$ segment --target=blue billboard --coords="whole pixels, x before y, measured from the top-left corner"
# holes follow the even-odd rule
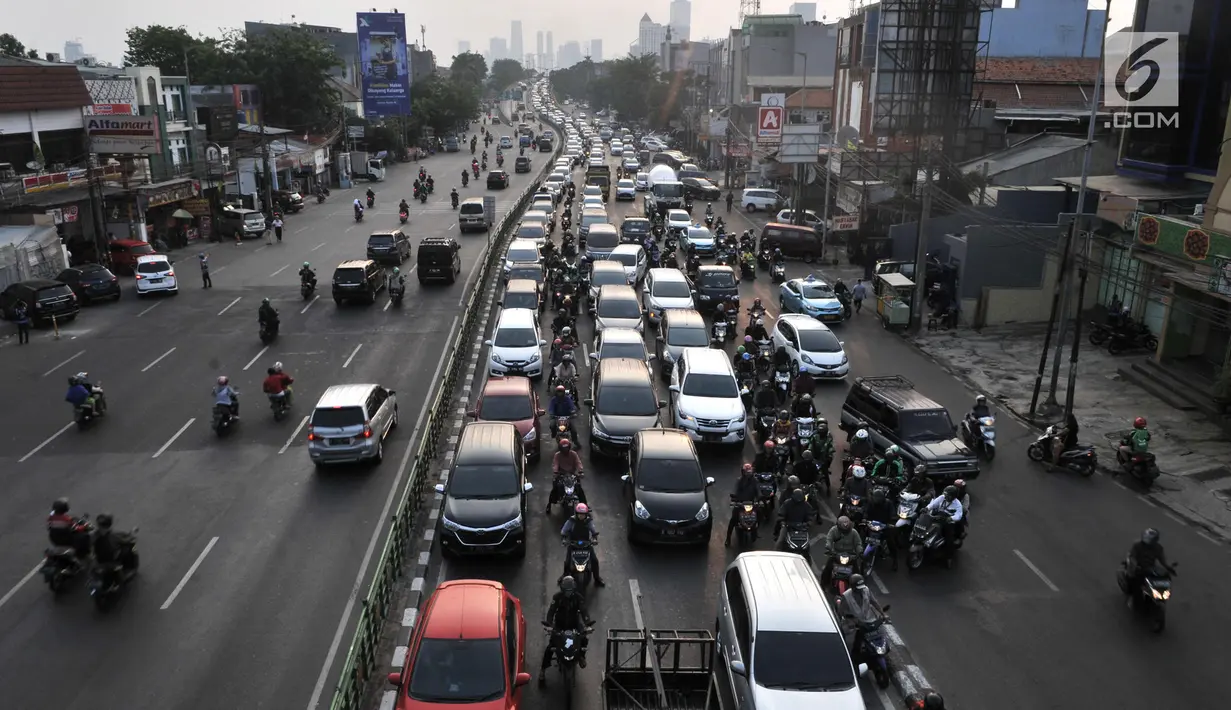
[[[366,118],[409,115],[411,107],[410,90],[410,68],[406,37],[405,15],[400,13],[387,13],[367,12],[357,14],[357,33],[364,113]]]

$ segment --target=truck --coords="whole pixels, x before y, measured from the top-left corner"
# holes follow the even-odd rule
[[[715,664],[718,658],[716,641],[708,630],[611,629],[608,633],[605,650],[605,663],[601,686],[603,703],[602,710],[645,710],[649,708],[670,708],[674,710],[721,710],[735,707],[721,691],[715,673]]]
[[[373,182],[385,180],[386,172],[383,161],[365,151],[350,151],[351,174],[358,178],[365,178]]]
[[[673,169],[666,165],[659,164],[650,169],[647,182],[649,189],[643,201],[645,216],[652,219],[656,216],[665,216],[669,209],[683,209],[685,200],[684,186]]]
[[[605,202],[609,198],[611,183],[611,170],[609,165],[605,164],[592,164],[587,169],[585,174],[584,181],[584,185],[595,185],[601,188]]]

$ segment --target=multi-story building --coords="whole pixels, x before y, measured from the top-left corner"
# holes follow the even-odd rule
[[[653,22],[647,12],[639,21],[637,46],[639,55],[651,55],[660,58],[662,44],[667,41],[668,26]]]
[[[522,21],[514,20],[511,23],[511,31],[508,49],[508,57],[520,62],[524,60]]]
[[[806,23],[817,21],[817,3],[794,3],[789,6],[787,14],[800,16],[802,21]]]
[[[457,54],[465,54],[471,52],[471,42],[464,40],[458,41],[458,47]]]
[[[576,41],[568,41],[559,47],[557,68],[567,68],[581,62],[584,55],[582,53],[580,43]]]
[[[536,43],[535,66],[540,69],[546,69],[546,60],[544,50],[544,32],[540,30],[536,32]]]
[[[545,65],[545,69],[550,70],[556,68],[556,48],[554,42],[553,34],[550,30],[546,32],[545,47],[546,58]]]
[[[489,41],[489,57],[488,61],[489,67],[496,62],[508,58],[508,49],[506,39],[492,36]]]
[[[689,0],[672,0],[669,7],[669,26],[671,30],[671,37],[673,41],[687,41],[691,39],[691,4]]]
[[[603,43],[601,39],[594,39],[589,42],[588,56],[590,56],[592,61],[596,63],[601,63],[603,60]]]

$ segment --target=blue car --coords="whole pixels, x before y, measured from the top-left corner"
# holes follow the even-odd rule
[[[780,306],[783,313],[797,313],[806,315],[826,323],[841,323],[844,319],[844,308],[831,286],[824,281],[811,275],[801,278],[792,279],[783,283],[780,288]]]

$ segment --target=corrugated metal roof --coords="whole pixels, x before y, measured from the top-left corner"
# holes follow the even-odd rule
[[[1038,134],[1011,147],[976,159],[961,165],[963,172],[974,169],[981,169],[984,163],[988,163],[988,174],[989,178],[1074,150],[1083,148],[1086,140],[1082,137],[1053,134]]]
[[[0,113],[19,112],[42,110],[78,109],[93,103],[84,81],[77,67],[72,65],[58,66],[26,66],[0,65]]]

